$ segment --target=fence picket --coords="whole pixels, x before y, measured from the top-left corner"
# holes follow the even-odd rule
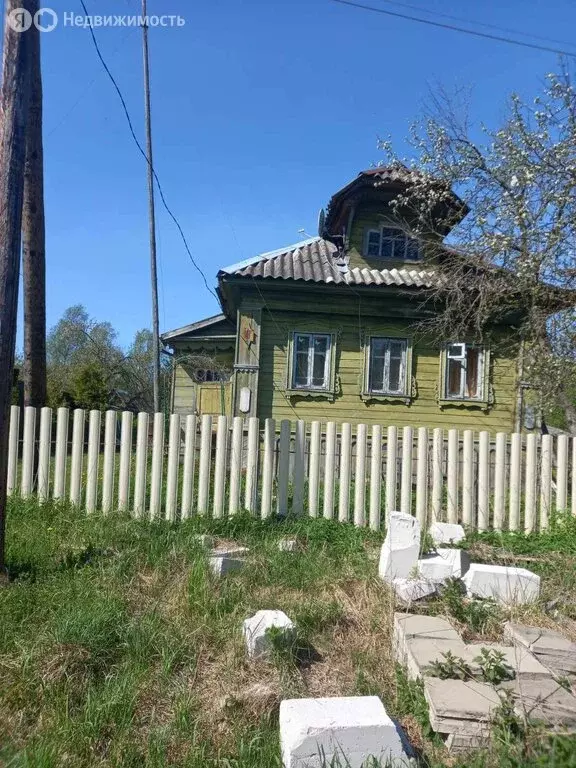
[[[164,433],[165,425],[164,414],[159,412],[154,414],[151,471],[149,514],[151,520],[156,519],[160,514],[161,510],[164,448]]]
[[[232,424],[232,433],[230,453],[230,462],[229,503],[228,510],[230,517],[240,511],[240,488],[242,461],[242,452],[244,421],[242,417],[234,417]]]
[[[557,437],[557,478],[556,485],[557,489],[556,496],[556,509],[559,511],[565,511],[567,508],[567,494],[568,454],[568,436],[564,434]]]
[[[67,408],[59,407],[57,414],[55,461],[54,485],[53,496],[54,500],[63,498],[65,494],[67,449],[68,435],[69,412]]]
[[[323,506],[323,517],[327,519],[332,519],[334,515],[334,499],[335,477],[336,439],[336,423],[331,421],[326,423],[325,452],[324,483],[323,489],[324,491]]]
[[[216,447],[215,453],[214,489],[213,510],[213,515],[216,519],[222,517],[224,513],[225,485],[227,457],[228,429],[228,419],[224,414],[217,417]]]
[[[356,452],[355,475],[354,498],[354,524],[359,527],[364,527],[366,522],[365,517],[366,469],[366,443],[367,429],[366,424],[357,424],[356,433]]]
[[[133,414],[128,411],[122,412],[121,425],[120,450],[119,465],[118,498],[118,510],[125,511],[129,508],[130,486],[130,481],[132,450]]]
[[[506,481],[506,463],[507,437],[505,433],[499,432],[496,436],[495,468],[494,481],[494,517],[493,526],[496,531],[502,531],[504,523],[505,511]]]
[[[385,502],[386,524],[388,524],[391,512],[396,510],[397,488],[397,465],[398,443],[398,429],[394,426],[389,426],[387,432],[386,465],[386,479]]]
[[[71,460],[69,497],[72,504],[79,506],[81,502],[82,490],[82,477],[85,424],[85,412],[81,409],[75,409],[73,417],[72,449]]]
[[[104,447],[103,466],[102,508],[103,513],[107,513],[112,510],[114,489],[116,434],[116,411],[108,410],[105,415]]]
[[[371,446],[370,487],[369,518],[370,528],[376,531],[380,529],[381,506],[381,482],[382,475],[381,471],[382,461],[382,427],[379,425],[373,425],[372,429]]]
[[[210,481],[211,460],[212,446],[212,416],[208,414],[204,414],[201,419],[200,449],[199,468],[197,506],[197,510],[199,514],[205,514],[208,512]]]
[[[448,432],[447,483],[447,519],[449,523],[458,523],[458,453],[459,449],[458,440],[458,430],[451,428]]]
[[[20,408],[14,404],[10,410],[9,442],[8,447],[7,492],[10,496],[16,491],[17,485],[18,452],[19,442]]]
[[[340,522],[349,522],[350,502],[351,459],[352,433],[352,425],[345,421],[341,426],[341,434],[340,455],[339,480],[338,518]]]
[[[306,423],[299,419],[296,423],[294,456],[293,489],[292,514],[302,516],[304,505],[304,483],[305,469],[306,447]]]
[[[408,515],[412,515],[412,468],[413,446],[413,428],[409,426],[403,427],[402,444],[402,468],[401,475],[400,508],[401,512]]]
[[[98,475],[100,444],[101,414],[99,410],[91,410],[89,416],[88,452],[87,459],[86,494],[85,505],[87,513],[93,513],[96,509],[97,504],[98,482]]]
[[[38,470],[38,497],[40,502],[46,501],[49,497],[50,466],[51,448],[52,416],[52,409],[48,407],[41,408],[40,424],[39,447]]]
[[[490,434],[486,431],[481,431],[479,435],[478,476],[478,508],[477,531],[488,531],[490,514],[489,503],[489,494],[490,490],[489,483],[489,474],[490,468],[489,463],[490,459],[489,455],[490,447]]]
[[[181,440],[180,429],[180,414],[171,414],[169,422],[168,461],[167,467],[166,484],[165,518],[170,521],[174,522],[177,517],[177,502],[180,447]]]
[[[186,416],[184,453],[183,464],[182,498],[181,509],[181,519],[187,519],[191,516],[192,509],[195,471],[197,419],[196,415],[190,414]]]
[[[35,438],[36,408],[32,406],[27,406],[24,410],[24,427],[22,457],[21,494],[23,498],[29,497],[33,491],[34,456]]]
[[[573,516],[576,516],[576,437],[572,437],[572,466],[571,489],[571,511]]]
[[[462,519],[463,525],[467,528],[472,528],[474,521],[474,432],[471,430],[464,430],[462,434],[462,453],[463,457],[462,466]]]
[[[310,517],[318,517],[319,488],[320,459],[321,445],[321,424],[318,420],[311,423],[309,462],[308,487],[308,512]]]
[[[134,495],[134,515],[138,518],[142,518],[146,513],[146,488],[147,468],[148,446],[149,424],[149,414],[142,412],[138,414],[137,425],[135,472]]]
[[[530,533],[535,530],[536,516],[536,490],[537,480],[536,476],[537,456],[537,439],[535,434],[528,434],[526,438],[526,456],[525,479],[525,510],[524,529],[525,533]]]
[[[513,433],[511,437],[510,473],[509,512],[509,530],[514,531],[518,530],[520,525],[520,504],[521,482],[522,446],[522,435],[519,433]]]
[[[275,445],[275,420],[270,418],[265,420],[264,435],[263,470],[263,475],[261,505],[261,517],[264,519],[269,517],[272,512],[272,491]]]
[[[257,506],[257,500],[259,453],[259,419],[251,416],[248,420],[248,431],[247,454],[245,488],[245,509],[255,515]]]
[[[433,433],[432,456],[432,483],[431,506],[431,522],[442,521],[442,516],[443,475],[443,445],[444,437],[442,428],[434,428]]]
[[[279,516],[285,517],[288,513],[288,496],[290,472],[290,453],[291,431],[291,424],[289,420],[282,420],[280,428],[278,467],[277,506],[277,512]]]
[[[423,531],[427,529],[428,502],[428,431],[426,427],[419,427],[417,435],[417,470],[416,493],[416,516],[421,526]]]
[[[542,531],[548,527],[551,508],[552,488],[551,490],[552,474],[553,438],[548,434],[544,434],[541,440],[541,471],[540,494],[540,527]]]

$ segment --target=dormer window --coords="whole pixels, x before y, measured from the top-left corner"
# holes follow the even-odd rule
[[[365,242],[365,256],[370,257],[381,258],[399,261],[416,261],[421,258],[420,245],[416,239],[408,237],[402,229],[386,225],[378,229],[368,229],[366,233]]]

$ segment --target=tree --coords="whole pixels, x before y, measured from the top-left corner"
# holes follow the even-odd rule
[[[576,96],[567,70],[548,76],[542,93],[530,104],[513,94],[508,102],[506,118],[500,127],[474,129],[461,105],[442,91],[435,93],[423,117],[412,126],[410,140],[413,153],[409,160],[397,157],[388,141],[380,142],[389,163],[405,163],[414,169],[413,181],[392,204],[412,233],[429,241],[427,252],[438,278],[428,297],[433,310],[424,324],[429,332],[447,340],[466,335],[480,341],[501,321],[513,317],[523,346],[521,377],[540,392],[546,409],[560,403],[565,411],[570,428],[576,432],[576,413],[571,396],[576,386]],[[469,214],[455,227],[449,248],[440,241],[453,222],[454,209],[447,205],[452,188],[469,207]],[[447,214],[430,216],[443,207]]]

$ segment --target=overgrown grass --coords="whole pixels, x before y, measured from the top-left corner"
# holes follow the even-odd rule
[[[318,519],[260,521],[242,514],[226,521],[198,517],[181,524],[137,522],[123,515],[88,516],[64,504],[38,504],[15,499],[10,503],[8,531],[9,585],[0,590],[0,763],[15,768],[44,768],[94,766],[268,768],[280,765],[277,713],[281,699],[296,696],[378,695],[400,723],[428,766],[522,766],[524,762],[501,762],[499,746],[473,762],[448,757],[440,739],[431,732],[421,686],[409,682],[393,662],[391,636],[394,606],[387,588],[376,577],[376,557],[381,537],[349,525]],[[240,630],[243,619],[262,608],[282,608],[296,623],[298,630],[293,646],[278,651],[268,661],[247,661]],[[558,572],[550,562],[563,551],[576,556],[570,520],[553,540],[475,538],[472,545],[489,559],[496,553],[547,552],[541,571],[552,577]],[[223,543],[232,542],[249,546],[248,566],[220,581],[214,580],[195,535],[209,532]],[[558,748],[574,762],[525,763],[531,765],[576,765],[576,749],[553,744],[535,755],[555,755]],[[278,540],[296,536],[302,545],[298,554],[279,552]],[[520,750],[514,740],[510,753],[532,760],[532,753]],[[439,600],[434,610],[446,610],[446,604]]]

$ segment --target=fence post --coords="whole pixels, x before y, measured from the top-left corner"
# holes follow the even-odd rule
[[[474,432],[468,429],[463,431],[462,437],[463,443],[462,464],[462,521],[464,526],[470,529],[474,528]]]
[[[214,485],[213,516],[217,518],[223,517],[224,509],[225,485],[227,458],[228,430],[228,420],[226,415],[220,415],[217,419],[216,446],[215,457]]]
[[[197,425],[197,416],[189,413],[186,417],[185,428],[185,440],[183,466],[182,500],[181,507],[181,520],[188,519],[191,514],[192,508],[196,458],[195,453]]]
[[[257,499],[258,466],[259,442],[259,420],[256,416],[248,418],[248,435],[245,492],[245,509],[254,515],[256,513]]]
[[[130,486],[131,461],[132,455],[132,439],[133,417],[132,412],[126,411],[122,413],[121,422],[120,454],[119,461],[118,505],[119,511],[125,511],[129,508]]]
[[[449,523],[458,523],[458,459],[459,441],[458,430],[454,429],[448,429],[448,457],[447,500],[447,515]]]
[[[323,517],[326,519],[332,519],[334,515],[334,499],[335,477],[336,439],[336,423],[331,421],[326,423],[325,454],[323,509]]]
[[[289,420],[282,420],[280,427],[278,470],[277,503],[277,512],[279,516],[284,517],[288,514],[288,493],[289,487],[290,465],[291,424]]]
[[[153,520],[159,516],[161,510],[164,448],[164,437],[165,421],[163,413],[157,411],[154,415],[151,472],[150,495],[150,503],[149,512],[150,520]]]
[[[96,510],[98,479],[98,470],[100,447],[100,437],[101,415],[100,410],[91,410],[89,416],[88,454],[87,460],[86,496],[85,505],[87,513],[92,513]]]
[[[310,517],[318,517],[319,488],[320,457],[321,445],[321,425],[319,421],[314,421],[311,423],[310,444],[309,464],[308,487],[308,511]]]
[[[386,479],[385,502],[386,524],[388,524],[391,512],[395,511],[397,491],[397,464],[398,442],[398,431],[396,426],[389,426],[387,432],[386,463]]]
[[[82,472],[84,441],[85,421],[85,412],[81,409],[75,409],[73,419],[72,451],[71,460],[70,483],[70,490],[69,497],[72,504],[79,506],[81,502],[82,486]]]
[[[536,490],[537,480],[536,476],[537,458],[537,439],[535,434],[529,433],[526,439],[526,476],[525,499],[525,516],[524,527],[525,533],[530,533],[535,530],[536,514]]]
[[[203,414],[201,420],[200,450],[197,507],[198,514],[205,514],[208,512],[210,480],[212,442],[212,416],[209,414]]]
[[[494,492],[494,529],[497,531],[502,531],[504,522],[505,510],[506,467],[507,435],[501,432],[496,435],[495,469]]]
[[[572,515],[576,517],[576,437],[572,437],[572,466],[571,489],[571,507]]]
[[[428,429],[425,427],[419,427],[417,437],[417,471],[416,494],[416,516],[421,526],[423,531],[427,531],[428,495]]]
[[[365,526],[365,494],[366,488],[365,484],[366,462],[366,444],[367,428],[366,424],[359,423],[356,429],[356,456],[355,471],[354,510],[354,524],[359,527]]]
[[[43,407],[41,411],[39,445],[38,478],[38,497],[41,502],[46,501],[49,497],[50,460],[51,454],[52,411],[50,407]]]
[[[522,447],[522,435],[519,433],[513,433],[511,437],[510,472],[509,514],[509,531],[515,531],[519,529],[520,519],[520,503],[521,481]]]
[[[557,441],[557,480],[556,509],[559,511],[565,511],[567,508],[567,476],[568,454],[568,435],[559,435]]]
[[[173,523],[176,519],[177,511],[178,475],[181,437],[180,434],[180,415],[175,413],[170,415],[169,424],[168,460],[166,484],[165,518]]]
[[[116,435],[116,411],[108,410],[105,415],[104,449],[103,466],[103,479],[102,508],[103,512],[107,513],[111,511],[113,502],[115,459]]]
[[[36,408],[32,406],[27,406],[24,410],[24,429],[23,440],[22,463],[21,494],[23,498],[30,496],[33,490],[34,457],[35,437]]]
[[[441,521],[442,515],[443,469],[443,444],[444,438],[442,428],[434,428],[433,433],[432,458],[432,487],[431,510],[431,522]]]
[[[382,427],[379,425],[373,425],[372,429],[371,450],[370,481],[370,503],[369,512],[370,528],[376,531],[380,529],[381,506],[381,480],[382,450]]]
[[[228,510],[230,515],[234,515],[239,511],[240,505],[240,482],[241,476],[244,421],[242,417],[238,416],[233,418],[232,427],[232,434],[230,452],[230,466],[229,505]]]
[[[295,427],[294,471],[293,474],[293,490],[292,513],[299,516],[302,515],[304,504],[304,488],[305,466],[306,444],[306,423],[302,420],[297,420]]]
[[[20,406],[12,405],[10,411],[9,441],[8,450],[7,488],[8,495],[12,495],[16,490],[17,484],[18,452],[19,442]]]
[[[65,493],[67,452],[69,412],[67,408],[60,407],[57,412],[56,442],[55,459],[54,489],[53,494],[53,499],[62,499]]]
[[[270,418],[265,420],[264,435],[263,473],[261,506],[261,517],[264,519],[270,517],[272,510],[272,492],[274,459],[275,429],[275,420]]]
[[[481,431],[479,435],[478,477],[478,507],[477,530],[482,532],[487,530],[489,526],[489,462],[490,435],[488,431]]]
[[[551,508],[551,492],[552,470],[553,440],[551,435],[545,433],[541,440],[541,477],[540,508],[540,530],[544,530],[548,527]]]
[[[412,467],[413,445],[413,428],[409,426],[403,427],[402,442],[402,460],[401,483],[401,499],[400,506],[401,512],[407,515],[412,515]]]
[[[352,425],[348,422],[344,422],[341,426],[340,463],[339,472],[339,489],[338,512],[338,518],[340,522],[348,522],[349,518],[350,500],[351,470],[351,455],[352,433]]]
[[[139,412],[137,422],[136,457],[136,463],[134,497],[134,513],[137,518],[141,518],[145,515],[146,507],[146,487],[149,425],[149,413]]]

